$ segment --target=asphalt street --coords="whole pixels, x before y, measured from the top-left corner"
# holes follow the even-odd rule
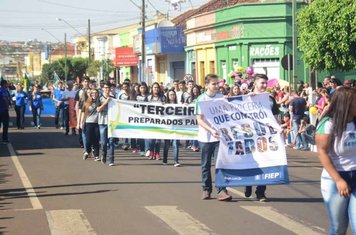
[[[161,161],[149,160],[136,154],[117,148],[115,154],[115,166],[110,167],[92,159],[82,160],[82,150],[78,146],[77,136],[65,136],[61,130],[53,128],[53,117],[46,117],[40,130],[28,127],[21,131],[11,127],[9,137],[12,144],[0,146],[0,234],[104,234],[112,234],[220,234],[326,234],[328,229],[327,217],[320,193],[320,181],[321,167],[315,153],[288,150],[288,160],[290,181],[289,185],[268,186],[267,191],[268,203],[257,202],[253,197],[248,199],[243,197],[243,188],[229,189],[234,199],[230,202],[218,202],[214,191],[212,200],[201,200],[200,171],[200,154],[180,148],[180,161],[183,167],[173,167],[172,155],[169,155],[169,164],[165,167]]]

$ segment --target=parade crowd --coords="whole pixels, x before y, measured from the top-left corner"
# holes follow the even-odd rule
[[[354,233],[356,229],[356,112],[356,104],[355,81],[346,80],[342,83],[335,77],[327,77],[313,89],[310,84],[299,81],[295,90],[291,88],[288,84],[270,83],[267,76],[262,74],[255,74],[245,77],[238,73],[234,75],[233,85],[229,85],[226,81],[213,74],[206,75],[204,88],[191,80],[174,80],[172,84],[166,85],[156,82],[152,84],[140,83],[132,83],[128,78],[121,84],[117,84],[113,77],[99,84],[85,76],[80,83],[60,81],[52,91],[52,98],[55,105],[55,127],[63,130],[64,135],[78,135],[79,144],[83,149],[83,161],[91,157],[96,161],[114,166],[115,157],[114,150],[120,146],[122,149],[152,160],[161,160],[163,165],[167,165],[169,149],[173,149],[173,166],[177,167],[181,166],[179,159],[179,149],[183,147],[195,152],[200,152],[201,158],[203,200],[210,199],[212,191],[212,179],[210,170],[213,157],[217,155],[219,144],[219,133],[206,120],[200,109],[199,102],[212,100],[211,99],[269,92],[272,113],[282,128],[286,147],[302,151],[309,151],[316,143],[320,160],[324,168],[321,180],[321,187],[330,220],[330,234],[345,234],[349,220]],[[198,139],[191,141],[165,140],[141,138],[119,139],[112,137],[108,138],[108,102],[113,99],[168,104],[195,104],[199,131]],[[18,84],[12,101],[9,90],[9,83],[2,79],[0,91],[0,121],[2,125],[2,143],[8,143],[9,106],[13,103],[16,114],[16,125],[18,129],[25,129],[25,109],[28,104],[33,116],[32,122],[34,128],[41,128],[41,114],[44,108],[42,100],[40,83],[33,85],[28,92],[24,91],[23,84]],[[225,187],[218,187],[217,192],[217,199],[221,201],[230,201],[231,197]],[[257,200],[263,202],[268,200],[265,193],[267,187],[259,185],[255,192]],[[250,197],[252,193],[252,186],[245,186],[245,196]],[[316,123],[310,121],[314,115]],[[309,100],[314,95],[317,100]],[[160,150],[163,143],[163,151]]]

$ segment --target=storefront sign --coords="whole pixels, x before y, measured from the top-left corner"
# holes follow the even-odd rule
[[[133,48],[127,47],[124,47],[120,48],[115,48],[115,54],[114,65],[117,66],[137,66],[138,64],[138,58],[137,54],[134,53]]]
[[[262,45],[260,46],[251,46],[250,49],[250,56],[253,57],[275,57],[273,58],[280,57],[280,55],[281,51],[279,46],[269,45]]]

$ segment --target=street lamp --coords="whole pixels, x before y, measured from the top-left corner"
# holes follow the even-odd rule
[[[56,18],[57,21],[62,21],[74,30],[82,36],[83,34],[75,28],[75,27],[65,20],[61,18]]]
[[[88,42],[88,61],[90,65],[91,57],[91,48],[90,31],[90,19],[88,19],[88,34],[87,38]],[[83,34],[78,30],[71,24],[67,21],[61,18],[56,17],[58,18],[56,18],[57,21],[61,21],[63,22],[74,30],[81,36],[85,38],[85,35]]]

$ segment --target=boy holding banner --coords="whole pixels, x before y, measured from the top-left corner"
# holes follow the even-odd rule
[[[200,106],[200,102],[205,101],[211,101],[211,100],[224,97],[224,95],[219,93],[219,89],[218,76],[214,74],[208,74],[205,78],[205,82],[207,91],[201,95],[197,98],[196,107],[196,115],[199,129],[198,136],[198,141],[200,142],[201,150],[201,158],[202,180],[202,186],[203,190],[202,199],[206,200],[211,198],[212,187],[211,166],[211,161],[213,154],[216,158],[218,152],[219,144],[219,135],[218,131],[211,127],[204,117],[204,115],[201,111]],[[228,193],[225,187],[217,187],[217,192],[218,194],[217,199],[220,201],[231,201],[232,197]]]
[[[254,89],[253,93],[250,93],[250,95],[265,93],[266,92],[267,84],[268,77],[266,75],[262,74],[256,74],[255,78]],[[266,202],[267,200],[266,195],[265,197],[266,186],[264,185],[260,185],[256,187],[256,192],[255,190],[257,200],[261,202]],[[272,114],[273,114],[277,122],[278,124],[279,122],[278,118],[277,116],[279,112],[279,109],[275,99],[271,96],[269,96],[269,100],[271,107]],[[245,197],[250,197],[252,193],[252,186],[246,186],[245,189]]]

